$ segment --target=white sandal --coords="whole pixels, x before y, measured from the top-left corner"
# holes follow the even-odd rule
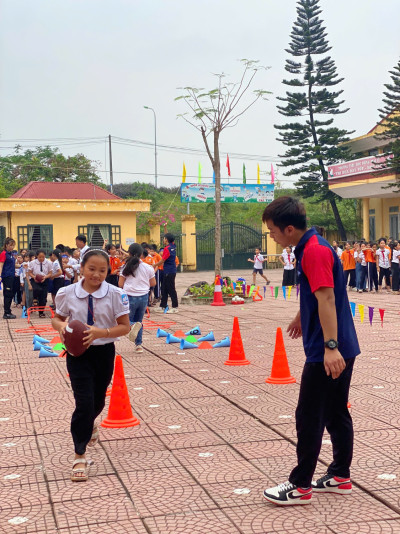
[[[73,463],[73,467],[70,479],[75,482],[87,481],[88,479],[88,473],[89,465],[88,461],[84,458],[76,458]],[[86,466],[83,468],[81,467],[79,468],[74,467],[79,464],[83,464]]]
[[[91,438],[87,446],[89,447],[93,447],[98,443],[99,439],[99,430],[97,426],[94,426]]]

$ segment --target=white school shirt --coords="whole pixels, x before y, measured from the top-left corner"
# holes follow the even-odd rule
[[[339,247],[337,247],[336,252],[338,257],[341,258],[341,257],[343,250]]]
[[[263,269],[263,262],[264,258],[261,253],[256,255],[254,255],[254,269]]]
[[[154,268],[141,260],[138,267],[134,274],[134,276],[130,275],[126,277],[123,275],[125,266],[119,275],[125,278],[124,284],[123,289],[126,294],[130,296],[142,296],[148,294],[150,287],[150,279],[154,278],[155,276]]]
[[[64,280],[70,280],[72,281],[74,277],[74,271],[72,267],[66,267],[64,270],[66,274],[68,272],[71,276],[71,278],[68,278],[67,276],[63,277],[66,279]]]
[[[389,250],[385,248],[386,249],[380,250],[382,249],[377,250],[376,255],[377,253],[380,268],[389,268],[390,266],[389,260],[390,252]]]
[[[365,255],[363,251],[361,249],[359,252],[355,252],[354,255],[355,260],[358,256],[359,259],[361,259],[361,266],[366,266],[367,264],[366,265]]]
[[[59,269],[61,269],[59,261],[57,259],[53,262],[52,267],[52,272],[53,276]],[[62,278],[64,278],[64,274],[62,272],[62,274],[56,277],[55,279]]]
[[[293,262],[295,258],[295,256],[293,252],[290,253],[290,257],[288,254],[286,250],[284,250],[281,255],[281,256],[283,259],[285,264],[284,266],[284,270],[293,270],[294,268]]]
[[[116,318],[129,314],[129,301],[127,295],[120,289],[103,281],[99,289],[92,293],[93,301],[93,308],[94,326],[103,329],[111,328],[117,325]],[[86,324],[88,317],[88,301],[89,293],[82,288],[83,279],[77,283],[63,287],[59,290],[55,298],[56,313],[63,317],[67,317],[71,320],[78,320]],[[117,341],[119,338],[106,337],[95,339],[91,345],[102,345]]]
[[[392,263],[396,263],[399,264],[400,255],[400,251],[398,250],[393,249],[392,254]]]
[[[85,253],[89,250],[90,247],[87,245],[86,245],[81,249],[80,250],[80,258],[79,262],[81,262]]]
[[[72,267],[73,266],[79,264],[79,261],[72,257],[69,257],[68,260],[68,265]]]
[[[32,273],[34,277],[38,274],[48,275],[52,270],[52,263],[50,260],[46,259],[42,262],[42,269],[41,271],[40,264],[40,263],[38,259],[36,259],[29,262],[28,266],[28,270]]]

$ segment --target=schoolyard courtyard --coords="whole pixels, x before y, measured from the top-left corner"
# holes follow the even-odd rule
[[[126,337],[117,343],[117,353],[121,355],[133,413],[141,422],[137,427],[118,429],[101,428],[100,443],[87,454],[93,461],[87,483],[72,483],[69,478],[74,456],[69,428],[73,399],[67,375],[65,358],[39,358],[32,348],[33,330],[29,331],[26,318],[0,322],[0,534],[11,534],[273,534],[363,534],[400,532],[400,354],[399,346],[400,298],[394,295],[349,293],[350,300],[356,304],[355,322],[362,350],[356,362],[350,394],[351,411],[355,429],[355,446],[352,476],[354,490],[351,496],[314,494],[311,505],[281,508],[268,503],[262,497],[263,489],[285,481],[295,463],[295,410],[304,356],[301,340],[291,340],[286,333],[286,326],[299,307],[295,289],[284,300],[281,287],[276,299],[267,287],[264,300],[236,306],[180,306],[178,314],[152,313],[145,323],[144,354],[134,354],[132,345]],[[202,336],[213,330],[216,341],[231,335],[234,316],[238,317],[246,357],[251,363],[246,366],[225,366],[230,348],[180,350],[179,344],[166,344],[166,337],[155,337],[158,326],[171,333],[200,326]],[[294,384],[276,385],[264,382],[271,372],[276,330],[281,326],[291,373],[297,380]],[[213,281],[213,272],[178,273],[177,284],[179,298],[190,284],[200,280]],[[331,457],[331,442],[325,435],[316,474],[323,475]],[[282,270],[270,270],[271,286],[281,286]],[[225,272],[234,279],[241,275],[251,280],[250,270]],[[50,324],[49,320],[34,318],[34,325]],[[371,326],[369,307],[374,307]],[[385,310],[382,323],[379,308]],[[42,334],[49,340],[56,334]],[[109,396],[103,417],[107,415]]]

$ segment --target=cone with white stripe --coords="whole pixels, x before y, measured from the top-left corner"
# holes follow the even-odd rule
[[[214,299],[212,304],[210,305],[215,306],[223,306],[227,305],[223,302],[222,291],[221,283],[221,279],[218,275],[215,280]]]

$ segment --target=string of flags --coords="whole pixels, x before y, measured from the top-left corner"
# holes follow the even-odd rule
[[[358,305],[354,302],[350,302],[351,313],[352,313],[353,318],[355,317],[357,307],[359,314],[361,323],[365,322],[364,321],[365,311],[365,305],[359,304]],[[368,307],[368,316],[371,327],[374,315],[375,307],[370,306],[366,306]],[[384,315],[385,313],[385,309],[378,308],[381,324],[383,326]]]
[[[183,161],[182,179],[182,183],[186,183],[187,174],[187,170],[184,162]],[[201,184],[202,182],[202,165],[199,161],[198,168],[198,183]],[[230,166],[229,155],[227,155],[226,165],[228,177],[231,177],[231,170]],[[270,171],[271,179],[271,184],[275,184],[275,174],[273,164],[271,164],[271,173]],[[243,184],[247,184],[246,168],[243,162],[243,168],[242,172],[243,180]],[[261,184],[260,173],[260,167],[257,163],[257,184]],[[212,183],[215,183],[215,171],[213,171],[213,176]]]

